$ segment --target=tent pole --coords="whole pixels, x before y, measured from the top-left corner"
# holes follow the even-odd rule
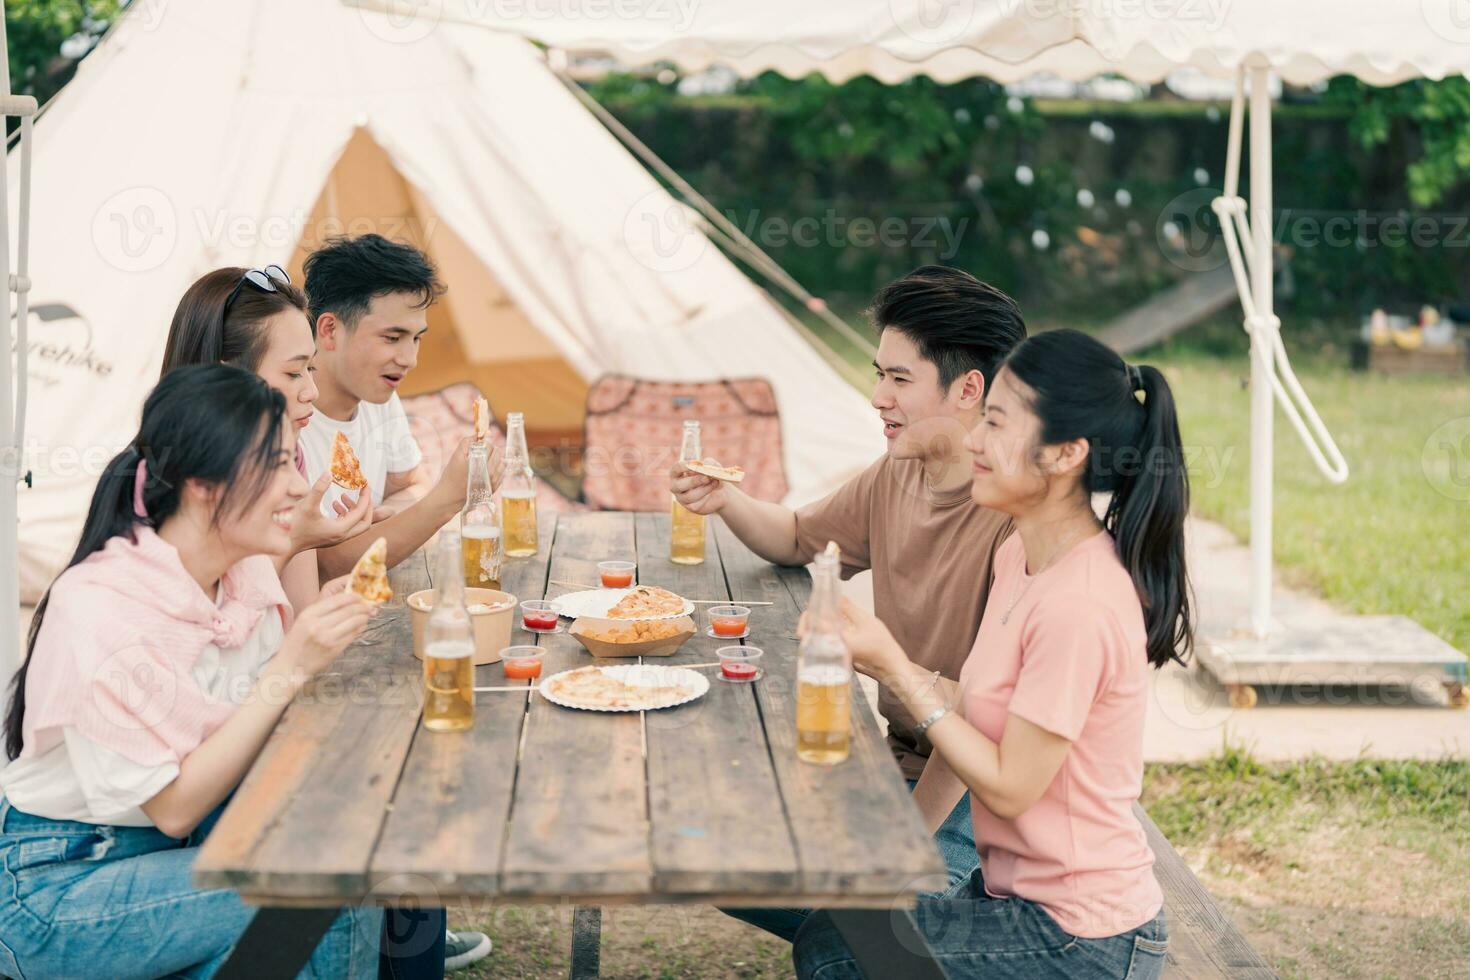
[[[1250,466],[1251,632],[1264,639],[1270,630],[1273,575],[1272,560],[1273,520],[1273,413],[1271,324],[1274,313],[1272,243],[1272,154],[1271,109],[1267,66],[1251,67],[1250,116],[1250,224],[1252,232],[1250,273],[1257,321],[1251,331],[1250,423]]]
[[[0,350],[7,361],[0,369],[0,682],[7,686],[20,664],[19,641],[18,528],[18,491],[21,465],[20,448],[14,437],[14,376],[8,353],[12,346],[11,300],[9,280],[10,264],[10,217],[8,209],[9,163],[8,158],[0,177]],[[11,92],[8,56],[0,70],[0,94],[8,103]],[[0,0],[0,53],[8,52],[3,0]],[[24,350],[18,352],[18,370],[27,370]]]

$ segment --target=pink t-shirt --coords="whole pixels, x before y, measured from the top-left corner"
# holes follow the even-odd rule
[[[1072,742],[1059,772],[1038,802],[1014,821],[997,818],[976,799],[972,808],[975,836],[987,891],[994,897],[1018,896],[1040,904],[1068,934],[1085,938],[1105,938],[1131,930],[1152,920],[1162,907],[1162,893],[1153,873],[1154,856],[1131,808],[1140,795],[1143,770],[1142,743],[1148,690],[1145,627],[1140,601],[1109,534],[1099,531],[1035,577],[1027,574],[1021,538],[1015,534],[997,550],[991,597],[970,656],[961,672],[962,706],[969,723],[998,744],[1010,713]],[[1008,623],[1001,620],[1014,599]]]

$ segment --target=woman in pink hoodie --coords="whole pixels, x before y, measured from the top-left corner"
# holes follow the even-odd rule
[[[37,609],[4,726],[9,763],[0,775],[0,975],[19,978],[105,973],[113,977],[208,976],[218,969],[254,914],[233,892],[198,890],[189,878],[197,847],[296,693],[362,632],[373,610],[337,580],[295,618],[271,559],[291,548],[291,520],[308,487],[294,464],[295,430],[287,424],[285,398],[252,373],[219,364],[173,370],[148,397],[136,439],[109,463],[98,482],[77,551]],[[314,953],[307,971],[312,977],[366,975],[376,971],[379,912],[354,908],[343,912]]]

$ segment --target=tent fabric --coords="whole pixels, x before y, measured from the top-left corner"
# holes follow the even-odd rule
[[[596,382],[588,393],[582,497],[594,506],[618,510],[664,510],[670,502],[667,474],[681,448],[683,422],[690,418],[701,422],[701,455],[723,463],[737,461],[746,473],[740,489],[759,500],[780,501],[789,492],[784,470],[779,407],[772,387],[763,377],[702,383],[651,382],[611,375]]]
[[[328,0],[172,0],[167,4],[132,4],[36,124],[31,265],[30,408],[26,447],[35,487],[19,491],[22,598],[33,602],[71,553],[98,473],[136,430],[139,409],[157,376],[172,310],[186,287],[211,267],[287,261],[298,270],[302,251],[334,233],[373,231],[422,243],[445,271],[451,292],[430,314],[431,330],[412,381],[439,387],[460,381],[479,383],[500,412],[524,410],[533,433],[540,414],[559,414],[551,429],[579,429],[587,384],[606,372],[670,381],[768,377],[782,405],[793,504],[819,496],[881,454],[884,445],[865,400],[798,336],[767,297],[697,230],[666,191],[575,101],[525,40],[446,24],[416,37],[393,31],[384,18]]]
[[[524,35],[561,49],[606,51],[630,66],[669,61],[690,72],[721,64],[748,78],[769,70],[796,78],[816,71],[838,82],[866,73],[888,84],[922,74],[944,83],[979,75],[1007,83],[1043,73],[1077,81],[1111,73],[1151,84],[1186,66],[1211,76],[1231,78],[1251,58],[1261,59],[1291,84],[1303,85],[1345,73],[1382,86],[1417,77],[1439,78],[1470,74],[1470,23],[1459,0],[951,0],[813,0],[804,4],[780,0],[644,0],[608,5],[495,4],[477,0],[347,0],[360,6],[391,10],[385,19],[404,34],[458,21]]]

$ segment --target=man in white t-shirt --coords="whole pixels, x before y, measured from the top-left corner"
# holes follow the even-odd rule
[[[316,481],[330,466],[335,433],[345,433],[359,461],[377,509],[373,526],[364,534],[317,553],[323,580],[347,573],[368,545],[379,536],[387,538],[390,567],[412,554],[461,511],[466,497],[469,439],[463,439],[452,452],[437,483],[428,478],[396,390],[416,363],[420,341],[428,328],[427,309],[445,290],[429,259],[415,247],[373,235],[334,239],[307,258],[305,287],[318,348],[315,360],[319,393],[312,418],[300,436],[308,481]],[[423,950],[413,922],[429,913],[436,931],[445,920],[443,909],[389,910],[384,922],[384,943],[404,942],[414,948],[413,957],[435,959],[426,969],[437,970],[437,949]],[[446,931],[443,969],[456,970],[487,956],[492,941],[481,933]],[[492,449],[491,479],[498,478],[499,451]]]
[[[344,432],[358,458],[376,506],[375,524],[364,534],[318,553],[323,580],[347,573],[373,539],[387,537],[390,567],[411,555],[462,509],[465,498],[469,439],[462,440],[450,454],[437,483],[429,478],[396,390],[416,364],[420,342],[428,328],[427,309],[445,291],[430,260],[416,248],[372,234],[333,240],[307,258],[305,265],[309,312],[317,338],[316,381],[320,392],[312,419],[300,436],[308,479],[314,481],[329,468],[335,433]],[[324,508],[341,498],[342,489],[334,487],[324,502]],[[491,472],[498,475],[498,459],[492,454]]]

